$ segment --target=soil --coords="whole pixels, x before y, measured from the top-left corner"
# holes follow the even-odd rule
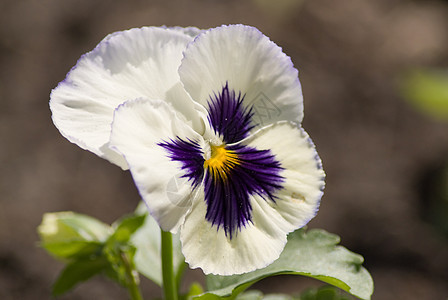
[[[448,1],[373,0],[317,0],[277,1],[273,7],[268,0],[239,1],[235,0],[148,1],[76,0],[0,0],[0,299],[51,299],[51,286],[63,266],[38,247],[36,229],[44,213],[67,210],[88,214],[110,223],[134,209],[140,199],[130,174],[66,141],[52,124],[48,106],[49,94],[82,54],[92,49],[106,35],[115,31],[148,25],[214,27],[223,24],[242,23],[255,26],[283,48],[299,70],[305,99],[305,119],[303,125],[315,142],[327,174],[326,189],[319,213],[308,227],[322,228],[341,236],[343,245],[365,257],[365,264],[375,280],[375,292],[372,299],[446,299],[448,292],[448,239],[427,222],[424,213],[429,201],[421,191],[429,170],[442,166],[448,158],[448,123],[431,117],[411,107],[401,95],[397,85],[401,76],[415,67],[448,67]],[[59,299],[126,299],[126,292],[107,279],[97,278],[79,286]],[[297,277],[277,277],[256,286],[266,292],[299,292],[308,286],[317,286],[318,281]],[[157,286],[143,278],[142,286],[146,297],[161,295]],[[189,280],[203,281],[201,271],[190,271]]]

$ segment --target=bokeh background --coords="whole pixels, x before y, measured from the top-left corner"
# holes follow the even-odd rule
[[[0,299],[50,299],[51,285],[63,266],[37,246],[36,228],[45,212],[70,210],[91,215],[109,223],[136,208],[139,198],[129,173],[66,141],[52,124],[48,103],[50,92],[84,53],[92,49],[107,33],[147,25],[214,27],[222,24],[241,23],[256,26],[284,49],[299,70],[305,98],[305,127],[317,146],[327,174],[327,185],[319,215],[309,224],[341,235],[343,245],[365,257],[365,265],[373,276],[376,288],[373,299],[446,299],[448,295],[448,239],[425,219],[432,171],[446,163],[448,156],[448,123],[424,113],[410,105],[397,88],[402,75],[415,67],[448,67],[448,2],[440,0],[427,1],[395,0],[246,0],[133,0],[123,1],[101,0],[0,0]],[[126,299],[126,292],[107,279],[98,278],[77,288],[60,299]],[[267,292],[299,292],[309,285],[316,286],[320,282],[298,277],[281,277],[261,282],[258,286]],[[160,291],[150,281],[142,280],[145,297],[160,296]],[[189,273],[190,280],[201,280],[200,270]]]

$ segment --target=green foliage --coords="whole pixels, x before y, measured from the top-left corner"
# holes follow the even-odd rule
[[[41,239],[41,246],[51,254],[68,262],[53,286],[53,292],[55,296],[65,293],[81,282],[85,281],[98,274],[104,274],[126,287],[138,281],[138,274],[135,270],[134,259],[136,248],[128,242],[132,236],[144,223],[146,215],[132,215],[115,222],[111,227],[91,217],[71,212],[45,213],[42,224],[37,228]]]
[[[41,239],[41,246],[46,249],[49,253],[58,258],[65,259],[88,256],[96,253],[101,250],[102,244],[107,238],[111,231],[111,227],[91,217],[71,212],[61,212],[57,213],[50,213],[44,214],[42,222],[37,229]]]
[[[448,120],[448,72],[439,70],[417,70],[408,73],[402,80],[401,85],[402,93],[415,107],[437,119]]]
[[[292,296],[284,294],[273,294],[263,295],[263,293],[259,291],[253,290],[249,290],[251,291],[248,291],[238,295],[236,299],[239,300],[291,300],[295,299]]]
[[[304,292],[300,295],[299,300],[348,300],[352,299],[347,296],[343,295],[339,291],[334,288],[330,286],[324,286],[319,288],[309,289]]]
[[[66,266],[53,286],[53,295],[60,295],[68,291],[78,284],[98,274],[106,275],[130,290],[132,299],[140,299],[138,289],[138,272],[162,286],[161,245],[160,229],[156,221],[147,214],[146,207],[142,204],[137,208],[136,213],[121,219],[110,226],[88,216],[69,212],[45,214],[42,223],[38,228],[42,247],[51,254],[66,261]],[[308,231],[301,229],[289,235],[287,244],[279,259],[265,268],[241,275],[227,276],[208,275],[206,279],[208,289],[205,293],[199,284],[193,284],[187,294],[180,298],[185,299],[213,300],[217,299],[262,300],[284,300],[289,299],[312,300],[348,300],[331,288],[324,288],[308,291],[298,298],[280,294],[264,295],[257,291],[243,292],[254,283],[267,277],[281,274],[300,275],[311,277],[333,285],[362,299],[369,299],[373,291],[373,282],[369,273],[362,266],[363,258],[341,246],[337,245],[340,241],[338,236],[316,229]],[[177,287],[179,288],[183,272],[186,266],[178,235],[173,235],[173,264]]]
[[[122,219],[114,223],[112,226],[115,230],[113,234],[109,239],[118,242],[123,243],[127,243],[130,239],[133,234],[144,224],[147,215],[145,212],[144,214],[134,215],[129,216]]]
[[[236,296],[235,300],[349,300],[354,299],[349,296],[343,295],[343,292],[334,287],[328,285],[317,288],[312,288],[308,289],[301,294],[297,296],[292,295],[275,293],[276,294],[264,294],[260,291],[256,290],[250,290],[242,293]],[[219,297],[214,295],[215,298],[206,298],[209,299],[220,299]]]
[[[61,273],[56,281],[53,286],[53,295],[58,296],[63,294],[73,288],[76,284],[80,283],[89,279],[95,275],[100,273],[104,271],[108,266],[108,261],[103,257],[99,256],[95,256],[90,258],[80,258],[73,261],[69,263]]]
[[[370,275],[366,269],[362,267],[363,259],[360,255],[354,253],[341,246],[337,246],[340,240],[338,236],[328,233],[323,230],[314,229],[307,232],[304,230],[299,230],[289,235],[287,244],[279,259],[272,264],[265,268],[241,275],[227,276],[221,276],[211,275],[207,276],[207,285],[209,291],[195,299],[212,299],[211,294],[223,297],[233,298],[246,289],[255,282],[267,277],[282,274],[288,274],[308,276],[325,282],[340,288],[362,299],[370,299],[373,292],[373,281]]]
[[[161,252],[161,243],[160,228],[157,223],[152,217],[148,216],[143,225],[131,238],[131,243],[136,246],[137,250],[135,257],[135,262],[137,269],[140,273],[160,286],[162,286],[162,275]],[[185,260],[181,250],[181,245],[178,233],[177,235],[173,235],[173,257],[174,275],[176,278],[177,284],[179,287],[183,272],[186,267]],[[136,210],[137,214],[141,213],[145,213],[147,209],[143,202],[141,203]]]
[[[193,283],[192,283],[187,294],[181,296],[180,298],[181,300],[185,300],[194,298],[194,297],[204,293],[204,291],[202,287],[199,283],[195,282]]]

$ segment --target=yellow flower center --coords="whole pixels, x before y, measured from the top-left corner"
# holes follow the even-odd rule
[[[228,173],[236,166],[240,164],[238,156],[234,151],[226,149],[224,145],[217,146],[211,145],[211,155],[209,159],[205,160],[204,164],[204,168],[207,168],[210,173],[211,171],[213,178],[217,179],[219,176],[223,179],[227,179]]]

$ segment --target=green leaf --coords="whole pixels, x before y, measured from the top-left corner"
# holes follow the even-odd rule
[[[104,249],[104,254],[111,268],[112,269],[108,269],[106,274],[111,278],[123,286],[127,288],[129,279],[128,277],[131,272],[135,269],[135,265],[134,260],[136,249],[133,245],[120,245],[116,243],[114,244],[108,244]],[[134,276],[138,274],[133,274]]]
[[[142,227],[139,228],[131,238],[131,242],[137,249],[135,256],[135,265],[140,273],[160,286],[162,286],[162,280],[161,257],[160,253],[161,249],[161,233],[160,228],[155,220],[148,214]],[[181,278],[181,275],[185,267],[185,260],[182,254],[179,234],[173,236],[173,261],[175,276],[179,282]],[[144,203],[141,203],[136,210],[137,213],[143,213],[147,214],[147,209]]]
[[[401,83],[401,89],[404,96],[418,109],[438,119],[448,120],[448,72],[445,70],[416,70],[411,72],[410,72],[403,77]]]
[[[236,297],[237,300],[289,300],[293,299],[290,295],[282,294],[273,294],[263,295],[263,293],[257,290],[251,290],[241,294]]]
[[[180,296],[180,300],[185,300],[192,299],[193,297],[201,294],[205,292],[204,291],[202,287],[199,283],[195,282],[193,283],[192,283],[187,294],[183,295]]]
[[[257,290],[251,290],[246,292],[245,292],[238,295],[236,299],[241,300],[262,300],[264,296],[262,292]]]
[[[38,233],[41,239],[41,246],[54,256],[65,259],[70,258],[84,256],[96,253],[101,250],[101,245],[107,238],[111,231],[111,227],[94,218],[84,215],[71,212],[59,212],[57,213],[48,213],[44,214],[42,223],[38,227]]]
[[[134,214],[120,219],[113,224],[111,228],[115,229],[112,235],[111,234],[104,246],[103,252],[107,259],[111,267],[107,270],[106,275],[126,288],[132,280],[138,281],[138,273],[134,270],[136,270],[134,259],[136,251],[136,248],[130,240],[133,234],[143,225],[146,218],[146,214]]]
[[[341,294],[340,290],[336,290],[336,288],[329,286],[322,286],[324,287],[315,288],[311,288],[307,290],[301,294],[299,299],[302,300],[349,300],[352,298],[345,297],[347,296]]]
[[[207,280],[208,292],[195,299],[206,299],[207,295],[213,294],[222,297],[229,297],[233,298],[254,283],[264,278],[275,275],[286,274],[302,275],[314,278],[336,286],[362,299],[370,299],[373,289],[373,281],[370,275],[366,269],[362,267],[363,260],[362,256],[354,253],[341,246],[336,246],[340,241],[339,237],[323,230],[316,229],[306,232],[303,230],[298,230],[292,233],[288,237],[288,242],[283,252],[278,260],[265,268],[241,275],[225,276],[208,275]]]
[[[41,245],[50,253],[55,256],[59,258],[66,259],[74,259],[83,257],[87,257],[93,255],[97,255],[101,252],[103,247],[103,243],[99,242],[91,241],[78,241],[74,240],[72,241],[68,241],[48,243],[42,243]]]
[[[132,215],[124,218],[116,222],[112,227],[115,228],[115,231],[108,240],[113,240],[120,243],[127,243],[130,239],[133,234],[143,225],[147,214],[142,214],[140,215]]]
[[[145,221],[146,215],[142,214],[129,216],[118,221],[111,227],[91,217],[71,212],[62,212],[58,213],[45,214],[42,223],[38,229],[42,246],[50,253],[60,258],[69,259],[67,265],[56,282],[53,291],[54,295],[59,295],[74,287],[78,283],[88,279],[97,273],[101,272],[113,279],[125,287],[136,286],[138,279],[138,274],[135,268],[134,259],[136,248],[128,242],[132,236]]]
[[[93,276],[101,272],[107,268],[108,264],[107,260],[103,257],[95,257],[93,258],[79,259],[68,264],[63,270],[53,286],[52,292],[54,296],[61,295],[71,289],[79,283],[87,280]]]

